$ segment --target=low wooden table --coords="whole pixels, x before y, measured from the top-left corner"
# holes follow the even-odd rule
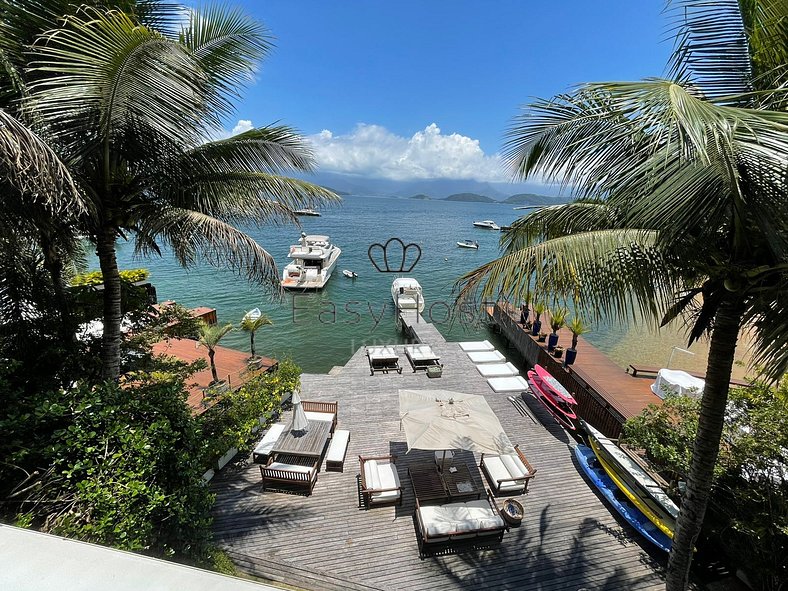
[[[457,464],[459,465],[449,466],[444,468],[441,474],[444,484],[446,488],[451,502],[468,500],[481,498],[482,490],[477,487],[472,477],[467,464]],[[452,467],[457,470],[452,472]]]
[[[308,420],[308,429],[304,432],[292,432],[292,422],[288,425],[272,448],[270,454],[290,454],[299,456],[319,458],[323,453],[330,434],[332,423],[331,421],[322,421]]]
[[[448,500],[449,496],[442,478],[435,466],[431,464],[422,464],[424,465],[411,466],[408,470],[415,496],[421,502],[428,502],[433,501],[444,502]]]

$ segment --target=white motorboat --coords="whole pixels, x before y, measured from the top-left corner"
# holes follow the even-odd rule
[[[393,281],[391,289],[392,297],[396,307],[401,310],[416,310],[420,313],[423,312],[425,305],[421,287],[418,281],[412,278],[398,278]]]
[[[358,277],[358,275],[356,272],[346,269],[345,268],[342,272],[344,276],[350,278],[354,279]]]
[[[293,213],[298,216],[303,216],[320,217],[321,213],[311,208],[302,208],[304,209],[295,210]]]
[[[498,231],[500,228],[494,221],[490,220],[484,220],[482,221],[474,221],[473,226],[478,228],[489,229]]]
[[[244,315],[244,320],[248,319],[249,321],[253,322],[260,318],[262,314],[259,308],[254,308],[254,309],[248,312]]]
[[[462,241],[458,241],[457,244],[458,247],[472,249],[478,249],[479,245],[477,241],[468,240],[464,240]]]
[[[313,290],[322,289],[330,278],[341,252],[340,248],[330,243],[329,237],[321,235],[308,235],[302,233],[298,244],[291,246],[288,256],[292,261],[283,268],[282,286],[287,289],[304,290]]]

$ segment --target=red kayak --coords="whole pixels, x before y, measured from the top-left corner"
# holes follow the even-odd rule
[[[572,431],[577,430],[573,421],[578,418],[573,409],[573,405],[567,402],[565,398],[554,392],[550,384],[544,380],[534,371],[528,371],[527,374],[532,393],[561,425],[567,429]]]
[[[537,375],[546,385],[550,389],[552,394],[562,399],[567,403],[571,405],[577,405],[576,401],[570,393],[559,383],[557,379],[548,372],[545,368],[540,365],[536,364],[533,369]]]

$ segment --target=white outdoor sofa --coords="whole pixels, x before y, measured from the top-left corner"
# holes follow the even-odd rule
[[[416,499],[415,519],[418,527],[420,557],[449,550],[457,550],[459,546],[488,547],[501,541],[508,528],[493,497],[488,490],[488,497],[476,500],[435,505],[423,505]]]
[[[519,446],[515,446],[515,454],[494,455],[482,454],[480,467],[496,495],[507,494],[507,495],[527,493],[529,481],[533,478],[536,471],[521,452]]]
[[[396,456],[388,455],[389,456],[365,457],[359,456],[361,490],[362,502],[367,509],[373,506],[402,503],[402,487],[396,468]]]

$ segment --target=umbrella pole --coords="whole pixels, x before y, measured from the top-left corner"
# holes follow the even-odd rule
[[[443,455],[441,465],[441,472],[443,472],[445,467],[445,464],[446,450],[443,450]]]

